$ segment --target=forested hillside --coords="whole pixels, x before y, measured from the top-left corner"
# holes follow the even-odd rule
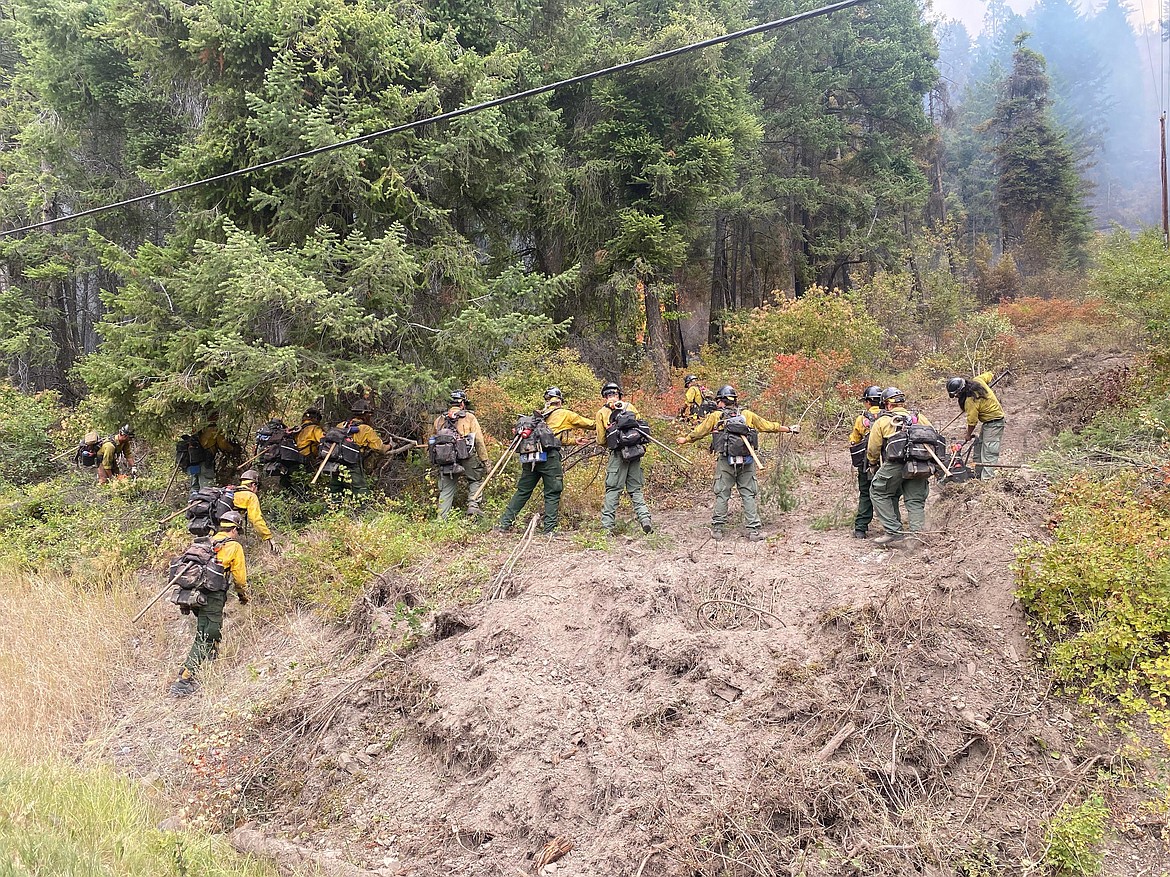
[[[857,8],[644,68],[88,218],[0,240],[0,348],[10,379],[25,391],[52,387],[71,401],[91,394],[109,426],[133,416],[159,435],[213,404],[239,418],[356,391],[422,396],[494,371],[507,350],[572,343],[588,363],[610,375],[637,369],[645,356],[659,390],[710,341],[719,341],[730,314],[820,287],[867,291],[874,283],[929,340],[972,306],[1017,293],[1051,294],[1078,284],[1060,273],[1084,265],[1092,205],[1101,221],[1146,219],[1155,168],[1138,130],[1153,131],[1133,53],[1082,49],[1135,38],[1115,1],[1089,20],[1064,0],[1044,0],[1026,23],[1000,3],[989,6],[987,32],[974,44],[958,24],[930,25],[914,0],[874,0]],[[13,228],[340,141],[811,8],[787,2],[555,3],[216,2],[16,0],[0,19],[2,222]]]

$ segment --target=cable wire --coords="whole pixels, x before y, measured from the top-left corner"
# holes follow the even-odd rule
[[[842,0],[835,3],[780,19],[597,70],[436,115],[268,161],[105,205],[84,210],[65,216],[12,229],[0,230],[0,237],[11,236],[122,208],[153,199],[224,181],[354,145],[358,145],[430,124],[443,122],[596,79],[676,57],[680,55],[766,32],[863,4],[869,0]]]

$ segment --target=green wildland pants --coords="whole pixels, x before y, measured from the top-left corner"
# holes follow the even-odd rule
[[[629,494],[632,506],[639,523],[644,526],[651,525],[651,516],[644,498],[644,478],[640,458],[629,462],[623,460],[620,451],[611,451],[606,469],[605,494],[601,517],[602,528],[608,531],[613,529],[616,521],[616,512],[623,490]]]
[[[544,508],[543,533],[551,533],[556,529],[561,495],[563,488],[563,468],[560,448],[547,451],[547,461],[531,464],[523,464],[515,493],[509,502],[499,522],[501,528],[510,528],[528,501],[538,483],[543,483]]]
[[[982,469],[979,464],[984,463],[992,465],[998,463],[1005,423],[1004,418],[987,422],[982,425],[981,433],[976,443],[976,470],[981,480],[989,480],[995,476],[995,469]]]
[[[870,489],[871,479],[866,468],[858,468],[858,487],[859,493],[857,510],[854,522],[854,531],[865,533],[874,518],[874,510],[870,495]]]
[[[757,498],[758,492],[758,483],[754,461],[749,461],[743,465],[735,466],[728,463],[725,455],[719,455],[716,460],[715,478],[713,488],[715,499],[711,521],[713,529],[721,532],[727,524],[729,500],[733,489],[737,487],[743,508],[744,524],[749,531],[758,531],[762,526]]]
[[[886,532],[894,536],[903,532],[898,502],[899,493],[904,500],[911,534],[922,530],[925,524],[925,505],[929,492],[929,478],[902,479],[903,463],[883,462],[871,482],[870,495],[874,511]]]
[[[453,509],[458,490],[460,478],[466,478],[469,499],[468,512],[478,512],[479,502],[471,502],[470,498],[480,486],[485,476],[485,464],[475,456],[461,464],[464,470],[463,475],[451,475],[439,473],[438,515],[440,519],[447,518]]]
[[[204,488],[211,488],[216,486],[216,470],[213,458],[200,463],[197,471],[191,471],[194,467],[188,470],[190,477],[190,486],[192,491]]]
[[[227,591],[206,593],[207,604],[200,608],[191,610],[197,621],[195,638],[183,667],[194,674],[203,662],[217,650],[221,637],[224,608],[227,596]]]
[[[339,465],[332,482],[332,489],[339,492],[350,491],[354,493],[364,492],[368,489],[367,478],[364,468],[364,460],[353,466]]]

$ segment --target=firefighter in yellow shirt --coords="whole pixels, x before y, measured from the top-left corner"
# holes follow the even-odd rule
[[[204,451],[204,460],[199,464],[199,468],[190,474],[192,491],[216,486],[216,469],[215,458],[218,453],[231,453],[239,450],[239,446],[226,437],[218,426],[219,412],[212,412],[208,417],[208,424],[194,436]]]
[[[118,457],[122,457],[129,468],[131,476],[136,476],[137,472],[130,445],[135,431],[127,424],[121,427],[114,435],[104,441],[100,446],[98,454],[97,473],[97,480],[99,484],[104,484],[114,478],[124,477],[119,470]]]
[[[683,408],[680,412],[680,416],[684,418],[697,419],[699,415],[699,409],[705,400],[704,394],[698,377],[693,374],[689,374],[684,377],[685,403]]]
[[[457,469],[462,468],[462,476],[467,480],[468,498],[468,515],[476,517],[481,514],[478,492],[489,465],[489,460],[482,428],[474,413],[470,409],[470,398],[464,390],[455,390],[450,394],[448,411],[434,420],[435,433],[449,425],[459,436],[464,436],[470,452],[470,458],[457,464],[449,474],[439,469],[438,517],[443,519],[449,516],[454,506],[460,475]]]
[[[904,462],[887,460],[885,452],[887,440],[902,428],[902,423],[930,426],[930,422],[924,416],[905,407],[906,395],[896,387],[887,387],[882,394],[883,410],[870,429],[867,445],[867,461],[871,476],[870,495],[874,511],[886,532],[874,540],[874,544],[891,548],[903,546],[904,534],[899,507],[899,495],[903,499],[906,509],[910,533],[916,533],[925,527],[925,505],[929,492],[929,477],[903,479]]]
[[[966,415],[967,425],[966,441],[970,441],[974,435],[977,425],[982,424],[981,433],[976,440],[976,474],[982,480],[988,480],[994,477],[995,469],[983,468],[980,464],[994,465],[998,463],[1005,423],[1004,410],[990,385],[994,379],[994,373],[989,371],[972,378],[951,377],[947,382],[948,395],[957,400],[960,410]]]
[[[562,441],[575,429],[586,430],[594,429],[595,422],[564,407],[564,395],[558,387],[551,387],[546,390],[544,397],[546,405],[542,413],[544,422],[556,439],[556,446],[544,450],[545,460],[522,464],[521,472],[516,489],[503,514],[496,529],[502,532],[507,532],[530,498],[537,484],[542,483],[544,499],[543,532],[549,534],[556,530],[558,519],[560,498],[563,490],[563,466],[561,452]]]
[[[345,431],[361,453],[361,461],[352,466],[340,466],[334,478],[335,486],[351,489],[355,492],[367,491],[366,464],[371,455],[385,452],[385,445],[371,424],[373,409],[370,403],[364,399],[358,399],[351,406],[351,418],[337,424],[337,428]]]
[[[644,533],[649,534],[653,532],[651,516],[644,497],[644,479],[641,456],[631,460],[624,459],[621,449],[609,448],[606,472],[605,493],[601,517],[602,528],[608,534],[612,532],[616,522],[616,513],[623,490],[629,494],[632,507]],[[605,401],[594,417],[598,446],[607,447],[607,429],[615,412],[620,410],[637,416],[637,410],[632,404],[623,401],[621,388],[617,383],[609,382],[602,387],[601,394]]]
[[[865,410],[856,417],[849,437],[851,457],[858,474],[858,505],[854,523],[854,538],[864,539],[875,514],[870,496],[870,484],[871,480],[866,460],[866,448],[871,427],[881,413],[881,404],[882,388],[875,385],[867,386],[859,400],[865,405]]]
[[[244,516],[261,540],[267,543],[269,549],[275,553],[277,549],[273,540],[273,535],[262,514],[257,493],[260,476],[258,470],[250,469],[243,473],[240,478],[240,485],[235,489],[233,497],[233,507]]]
[[[223,614],[229,588],[234,585],[240,604],[248,603],[246,563],[243,548],[239,540],[239,528],[243,520],[237,512],[228,512],[220,517],[219,530],[212,539],[214,557],[204,571],[204,581],[207,587],[201,589],[206,600],[206,605],[190,610],[196,617],[196,635],[185,662],[169,691],[173,696],[184,697],[194,693],[198,686],[194,676],[204,661],[216,656],[222,636]]]
[[[297,448],[305,459],[305,465],[309,466],[310,462],[317,459],[320,442],[324,434],[321,424],[323,415],[321,411],[314,407],[310,407],[302,414],[302,422],[296,436]]]
[[[709,435],[713,436],[711,450],[716,456],[716,470],[713,490],[715,497],[711,522],[711,536],[717,541],[722,540],[727,522],[729,501],[733,488],[738,490],[743,508],[744,520],[748,541],[761,541],[763,537],[757,497],[758,493],[758,481],[754,460],[750,454],[735,453],[741,436],[727,431],[729,425],[735,428],[741,425],[758,432],[799,433],[799,426],[786,426],[766,420],[746,408],[739,408],[736,389],[729,385],[719,389],[716,395],[718,410],[710,414],[687,435],[678,437],[675,442],[680,445],[697,441]],[[743,435],[742,442],[748,442],[751,436]]]

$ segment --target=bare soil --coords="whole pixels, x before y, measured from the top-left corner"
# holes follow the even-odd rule
[[[993,481],[931,489],[924,543],[905,551],[883,551],[851,536],[852,526],[817,531],[857,498],[845,451],[835,444],[801,451],[811,470],[801,478],[796,511],[766,514],[766,542],[708,539],[709,493],[699,485],[693,508],[655,508],[655,537],[617,538],[607,550],[578,548],[570,533],[535,538],[499,599],[439,608],[412,647],[404,650],[390,607],[419,587],[407,577],[380,579],[345,627],[327,628],[306,614],[266,629],[237,614],[225,636],[230,650],[211,671],[201,696],[177,703],[166,699],[158,667],[173,665],[189,638],[177,620],[138,645],[142,658],[115,694],[126,718],[102,742],[117,764],[158,788],[183,820],[207,817],[228,826],[250,819],[236,845],[273,855],[286,873],[414,875],[854,875],[969,875],[1023,873],[1045,853],[1044,823],[1067,802],[1078,803],[1104,770],[1138,787],[1153,767],[1118,755],[1119,739],[1068,699],[1058,696],[1031,650],[1024,615],[1012,595],[1016,544],[1046,537],[1050,499],[1044,477],[1031,470],[1009,470]],[[1044,446],[1054,428],[1048,405],[1076,378],[1124,363],[1100,357],[1007,385],[1000,394],[1008,415],[1003,462],[1024,462]],[[1129,820],[1109,843],[1107,874],[1167,874],[1164,820]],[[934,399],[922,409],[939,425],[953,414],[953,401]],[[1113,792],[1115,812],[1132,810],[1132,802]],[[509,535],[501,546],[500,563],[520,537]],[[219,745],[191,748],[211,736]]]

